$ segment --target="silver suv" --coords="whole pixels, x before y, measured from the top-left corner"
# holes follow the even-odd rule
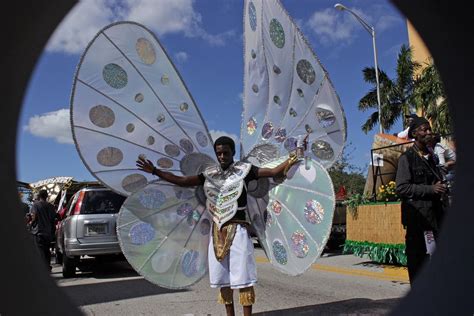
[[[120,195],[108,189],[101,187],[82,188],[72,196],[67,204],[64,217],[58,226],[56,232],[56,238],[57,242],[56,251],[56,263],[62,263],[63,273],[63,277],[71,277],[75,275],[77,266],[81,257],[86,255],[94,257],[106,255],[121,254],[122,252],[116,234],[116,221],[117,215],[126,197]]]

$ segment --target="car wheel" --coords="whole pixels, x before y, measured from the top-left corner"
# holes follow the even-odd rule
[[[76,272],[77,260],[75,257],[69,257],[65,255],[63,256],[62,267],[62,273],[64,278],[69,278],[75,276]]]

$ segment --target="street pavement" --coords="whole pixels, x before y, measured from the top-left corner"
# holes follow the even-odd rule
[[[325,314],[336,315],[359,314],[387,314],[409,290],[408,278],[406,268],[380,265],[372,262],[366,258],[361,258],[351,255],[343,255],[339,252],[325,254],[303,275],[296,277],[287,276],[272,268],[261,249],[257,248],[256,253],[259,283],[256,287],[257,301],[253,310],[256,315],[306,315]],[[60,265],[53,265],[52,276],[57,283],[80,309],[87,315],[216,315],[224,315],[224,308],[216,303],[217,290],[209,288],[207,276],[189,289],[177,290],[170,290],[151,284],[135,272],[126,261],[97,263],[92,259],[85,259],[75,278],[63,279]],[[241,307],[236,303],[237,315],[241,314]],[[237,292],[234,297],[238,300]]]

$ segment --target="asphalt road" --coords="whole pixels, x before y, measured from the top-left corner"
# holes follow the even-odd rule
[[[256,287],[257,301],[253,309],[256,315],[377,314],[387,314],[409,290],[405,269],[397,267],[384,267],[351,255],[342,255],[338,253],[326,254],[301,276],[293,277],[285,275],[272,268],[261,249],[256,249],[259,282]],[[51,275],[65,292],[86,315],[224,315],[224,308],[216,303],[217,291],[209,287],[207,276],[191,288],[183,290],[169,290],[153,285],[139,276],[125,261],[96,264],[93,259],[86,260],[75,278],[63,279],[60,266],[55,265]],[[240,306],[236,304],[237,314],[241,313]]]

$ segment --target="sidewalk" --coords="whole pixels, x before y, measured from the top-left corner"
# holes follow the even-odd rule
[[[316,270],[347,275],[360,276],[372,278],[405,283],[409,283],[407,268],[402,266],[386,265],[377,263],[372,261],[368,258],[361,258],[351,254],[342,254],[342,251],[324,253],[322,257],[318,258],[311,268]],[[256,247],[255,251],[257,263],[262,263],[269,262],[262,249]]]

